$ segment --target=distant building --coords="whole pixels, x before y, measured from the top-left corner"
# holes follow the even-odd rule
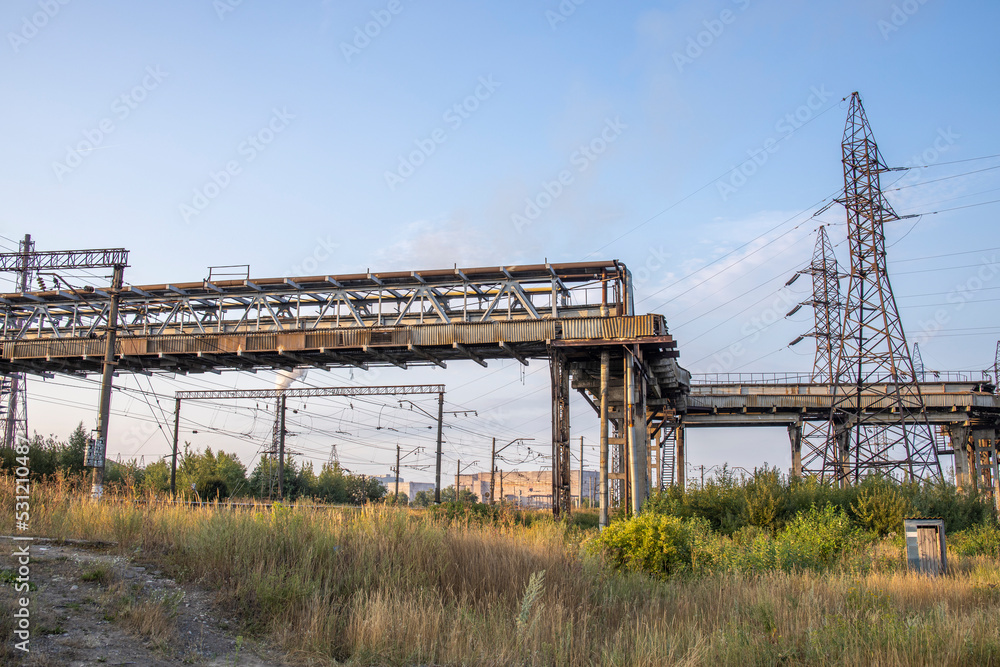
[[[404,478],[399,478],[399,493],[407,495],[409,502],[414,502],[417,493],[421,491],[426,491],[433,494],[435,487],[434,483],[410,482],[404,481]],[[395,492],[395,476],[391,475],[375,477],[387,490],[387,496]]]
[[[496,490],[499,501],[501,490],[503,500],[525,508],[538,509],[549,509],[552,504],[551,486],[552,482],[552,470],[528,471],[496,471]],[[459,490],[469,490],[476,495],[480,502],[489,502],[490,494],[490,473],[486,472],[459,475]],[[583,474],[583,499],[592,506],[596,505],[598,496],[599,472],[585,470]],[[408,496],[410,502],[414,502],[417,492],[424,491],[433,494],[435,487],[434,483],[407,482],[400,478],[399,485],[399,492]],[[574,507],[578,505],[580,485],[580,470],[574,470],[571,475],[571,496]],[[375,477],[387,490],[387,495],[394,493],[395,475]],[[442,487],[455,486],[455,476],[442,476]]]
[[[526,508],[544,509],[552,506],[552,470],[522,471],[514,471],[497,471],[495,484],[498,500],[502,499]],[[489,471],[459,476],[459,485],[462,490],[467,489],[475,493],[481,502],[489,502],[490,476]],[[583,499],[593,505],[597,502],[599,475],[598,471],[585,471],[583,473]],[[580,489],[580,470],[574,470],[571,474],[571,488],[570,493],[574,507],[578,504]],[[454,484],[453,476],[450,485]]]

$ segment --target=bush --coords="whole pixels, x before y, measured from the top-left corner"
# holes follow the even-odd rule
[[[776,566],[784,570],[799,569],[826,569],[832,566],[843,553],[855,542],[856,532],[849,517],[841,510],[831,505],[827,505],[821,508],[813,508],[796,516],[775,539]]]
[[[776,468],[765,468],[755,471],[754,477],[743,487],[746,499],[744,513],[744,517],[747,525],[759,527],[774,527],[784,507],[788,488],[783,487],[780,474]]]
[[[220,500],[229,497],[229,489],[227,483],[221,477],[214,476],[199,480],[196,486],[196,491],[200,499],[207,501]]]
[[[612,523],[591,544],[591,548],[603,554],[608,564],[615,568],[644,572],[663,578],[691,569],[700,543],[710,539],[710,527],[707,520],[700,518],[687,519],[671,516],[646,513],[640,516]]]
[[[953,484],[945,482],[928,482],[923,484],[911,484],[901,486],[901,491],[908,496],[916,515],[924,517],[938,517],[943,518],[947,532],[961,531],[977,525],[995,523],[992,506],[985,496],[970,492],[962,492]]]
[[[902,494],[897,486],[884,479],[873,478],[863,482],[857,496],[850,506],[851,512],[859,524],[865,529],[883,536],[893,532],[899,532],[902,528],[902,522],[905,516],[912,513],[913,509],[908,499]]]
[[[993,558],[1000,558],[1000,529],[993,525],[980,524],[952,534],[947,539],[948,544],[957,555],[966,556],[985,556]]]

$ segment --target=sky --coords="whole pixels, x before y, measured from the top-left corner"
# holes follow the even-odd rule
[[[784,316],[810,293],[807,279],[782,287],[810,258],[817,227],[826,224],[840,261],[848,262],[844,209],[835,203],[818,214],[844,187],[840,146],[850,93],[859,90],[886,165],[910,169],[883,175],[889,198],[899,215],[924,214],[887,225],[888,268],[904,327],[929,370],[960,370],[976,377],[993,366],[1000,329],[993,313],[1000,294],[1000,239],[994,223],[1000,195],[998,3],[921,0],[634,2],[591,0],[476,2],[389,0],[267,3],[253,0],[181,0],[165,3],[52,0],[7,0],[0,9],[3,152],[0,162],[0,248],[9,252],[29,232],[40,250],[125,246],[131,253],[126,283],[196,282],[214,265],[249,264],[252,277],[608,259],[624,261],[635,277],[638,311],[663,314],[680,347],[680,363],[693,372],[809,372],[814,357],[810,339],[789,348],[789,342],[812,327],[809,308]],[[444,469],[488,470],[491,439],[536,438],[507,450],[502,466],[546,466],[550,437],[547,365],[536,360],[525,370],[514,362],[451,364],[447,370],[312,371],[294,386],[442,382],[448,387],[448,420]],[[432,435],[426,415],[394,401],[325,400],[294,406],[292,448],[319,466],[335,446],[344,466],[368,474],[387,474],[397,445],[415,451],[402,477],[429,482]],[[174,390],[273,386],[274,373],[220,375],[117,379],[108,456],[148,462],[168,453]],[[186,406],[180,426],[184,442],[234,452],[249,466],[271,433],[267,405]],[[689,433],[691,475],[720,466],[791,465],[784,429],[712,430]],[[97,383],[60,377],[28,380],[30,430],[64,439],[76,424],[96,425]],[[581,400],[572,401],[573,437],[584,436],[584,466],[596,466],[597,417]],[[78,280],[107,283],[100,271]]]

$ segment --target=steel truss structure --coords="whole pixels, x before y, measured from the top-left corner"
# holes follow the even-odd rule
[[[648,491],[648,442],[646,397],[656,402],[654,411],[670,410],[685,390],[686,372],[676,364],[676,346],[661,315],[635,315],[630,271],[617,261],[575,263],[261,279],[220,280],[135,286],[121,284],[121,267],[116,265],[116,281],[110,290],[61,289],[0,296],[3,335],[0,372],[87,374],[108,369],[110,359],[117,371],[144,373],[185,373],[284,368],[391,365],[401,368],[469,359],[485,367],[491,359],[513,359],[527,366],[529,359],[547,359],[553,366],[553,511],[569,511],[569,383],[584,362],[593,363],[602,350],[612,350],[615,361],[611,382],[623,387],[623,417],[613,419],[619,441],[628,441],[628,452],[618,458],[619,496],[637,511]]]
[[[843,158],[845,186],[843,203],[847,213],[851,266],[843,329],[834,379],[836,390],[830,417],[836,430],[823,467],[835,470],[836,479],[855,482],[873,472],[911,479],[942,476],[932,433],[886,269],[884,223],[899,219],[882,193],[879,176],[888,169],[879,152],[858,93],[852,93],[843,143]],[[873,395],[877,410],[861,410],[863,396]]]
[[[436,364],[443,367],[451,359],[470,359],[484,366],[489,359],[505,358],[527,363],[527,359],[548,357],[546,342],[563,338],[587,339],[666,336],[662,316],[633,316],[629,272],[618,262],[586,263],[223,281],[122,287],[119,292],[117,368],[134,372],[196,372],[237,369],[387,365]],[[99,371],[112,300],[110,290],[85,293],[61,290],[1,296],[3,346],[0,371],[87,373]]]
[[[273,399],[283,396],[290,398],[374,396],[384,396],[426,394],[439,394],[445,392],[445,386],[438,384],[428,385],[357,386],[331,387],[314,387],[279,389],[215,390],[195,391],[175,391],[175,400],[198,400]]]
[[[842,324],[843,303],[840,294],[840,273],[834,250],[824,227],[820,225],[811,262],[808,268],[799,272],[786,285],[790,285],[800,275],[810,275],[812,284],[812,295],[810,300],[803,302],[800,306],[811,306],[814,314],[814,325],[812,330],[793,341],[792,346],[807,337],[814,338],[816,345],[813,368],[809,382],[820,384],[831,382],[836,372],[836,365],[843,331]],[[833,424],[828,418],[821,421],[805,421],[789,428],[789,434],[793,444],[793,475],[807,474],[816,476],[823,480],[830,478],[835,474],[834,469],[827,469],[827,463],[834,459],[829,450],[834,434]],[[791,311],[789,315],[797,311],[798,307]]]

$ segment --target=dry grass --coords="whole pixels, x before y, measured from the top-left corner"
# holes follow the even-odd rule
[[[114,621],[127,631],[149,641],[155,648],[166,649],[176,637],[176,626],[177,606],[181,599],[181,594],[166,594],[160,593],[148,595],[141,584],[129,584],[120,581],[113,585],[102,597],[102,604],[105,610],[105,618]]]
[[[248,631],[270,637],[306,662],[396,665],[429,664],[498,665],[773,665],[777,664],[956,665],[1000,665],[1000,565],[986,559],[949,558],[955,566],[951,575],[936,580],[901,573],[720,575],[655,582],[642,575],[610,573],[580,549],[581,534],[554,523],[541,521],[529,526],[442,522],[424,513],[377,507],[352,512],[260,507],[254,512],[109,502],[96,505],[63,492],[36,486],[32,501],[33,530],[46,536],[114,540],[124,552],[139,551],[180,577],[213,587],[243,620]],[[135,606],[136,631],[153,637],[168,624],[162,618],[141,627],[139,618],[158,614]]]

